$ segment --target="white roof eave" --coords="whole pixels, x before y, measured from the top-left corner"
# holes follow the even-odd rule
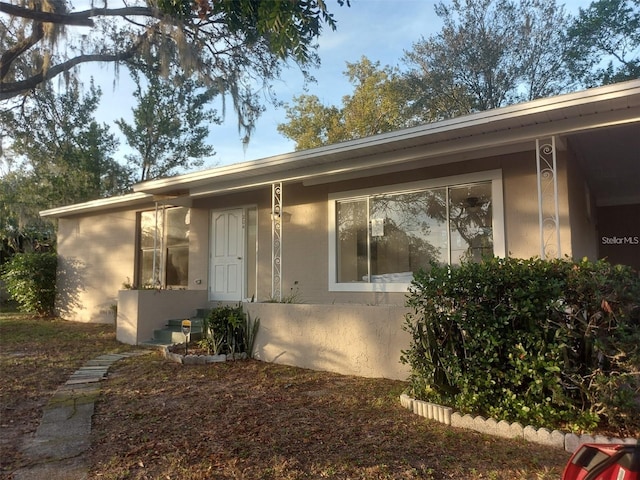
[[[155,196],[145,193],[134,193],[101,199],[44,210],[39,212],[41,217],[46,217],[57,218],[117,208],[128,207],[153,202]]]
[[[388,153],[421,145],[430,146],[448,144],[448,151],[444,153],[441,147],[436,148],[440,155],[455,153],[457,139],[475,137],[480,138],[485,136],[495,138],[497,134],[510,135],[515,131],[523,131],[529,128],[534,132],[541,132],[540,124],[552,124],[558,120],[566,126],[567,120],[573,118],[580,119],[579,129],[589,129],[589,117],[593,116],[593,128],[603,126],[597,114],[609,110],[616,100],[623,100],[624,105],[615,105],[616,109],[621,111],[632,106],[640,106],[640,80],[626,82],[509,106],[415,127],[345,142],[265,158],[141,183],[134,186],[134,191],[158,194],[192,190],[201,191],[204,186],[213,186],[217,184],[240,183],[246,179],[248,184],[252,184],[251,178],[270,176],[276,181],[280,177],[287,178],[293,168],[299,172],[307,168],[322,177],[319,166],[370,155],[374,151],[378,153]],[[365,160],[360,168],[368,168]],[[505,144],[511,141],[507,138],[503,138]],[[567,132],[576,131],[570,128]]]
[[[40,213],[44,217],[58,217],[128,206],[152,201],[159,195],[179,195],[186,200],[219,192],[259,187],[274,182],[292,180],[310,181],[329,177],[337,172],[354,174],[383,163],[387,165],[414,161],[417,155],[427,157],[436,155],[444,159],[459,152],[475,152],[500,145],[514,145],[518,142],[526,143],[538,135],[561,135],[628,122],[640,122],[640,80],[625,82],[472,114],[448,120],[331,145],[264,158],[137,184],[132,194],[46,210]]]

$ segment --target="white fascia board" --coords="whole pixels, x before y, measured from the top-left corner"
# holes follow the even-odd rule
[[[192,190],[180,193],[188,198],[261,186],[277,181],[311,181],[338,175],[349,175],[366,168],[396,165],[419,158],[445,157],[452,155],[524,142],[537,136],[573,133],[587,129],[640,121],[640,80],[625,82],[472,114],[439,122],[350,141],[270,157],[141,183],[134,186],[135,193],[40,211],[42,217],[61,217],[115,208],[128,207],[154,200],[154,193],[182,189]],[[626,111],[624,119],[614,111],[608,111],[607,102],[622,100]],[[571,114],[563,119],[552,121],[545,117],[545,113],[564,110]],[[489,132],[472,132],[473,127],[495,124],[496,128]],[[422,145],[402,146],[402,141],[409,141],[425,137],[425,141]],[[367,148],[387,146],[386,151],[381,149],[378,155],[364,152]],[[429,143],[428,136],[441,135],[440,139]],[[347,157],[357,151],[363,152],[360,156]],[[583,111],[570,110],[574,107],[584,107]],[[530,120],[540,115],[539,123]],[[388,148],[397,143],[397,149]]]
[[[143,203],[154,201],[154,196],[146,193],[134,193],[124,195],[94,200],[82,203],[69,205],[45,210],[39,212],[40,217],[49,217],[56,218],[98,211],[106,210],[112,208],[131,207]]]
[[[566,121],[606,110],[606,106],[595,108],[596,104],[629,97],[638,96],[635,100],[627,102],[626,108],[640,105],[640,80],[631,81],[533,101],[468,115],[438,122],[302,151],[293,152],[275,156],[186,174],[174,177],[143,182],[134,186],[134,191],[139,192],[157,193],[183,188],[190,189],[201,194],[206,183],[218,183],[223,184],[232,179],[234,183],[242,181],[242,176],[248,179],[270,174],[276,179],[276,172],[282,172],[285,178],[292,168],[316,167],[320,164],[331,163],[331,157],[344,157],[351,153],[368,148],[387,146],[389,150],[393,150],[390,145],[402,142],[438,134],[445,137],[436,143],[453,144],[462,137],[466,136],[463,130],[486,125],[497,124],[493,134],[509,135],[515,130],[538,124],[548,123],[548,128],[541,129],[564,134],[554,127],[559,122],[550,120],[544,115],[550,112],[590,105],[590,109],[586,112],[572,111]],[[488,133],[477,133],[468,132],[468,136],[480,136]],[[582,117],[581,128],[589,121]],[[536,116],[540,116],[539,122],[531,119]],[[602,122],[595,121],[599,124],[593,127],[602,126]],[[504,143],[513,143],[512,139]]]
[[[640,107],[636,107],[634,114],[621,121],[615,112],[606,112],[598,116],[597,121],[584,117],[566,119],[556,122],[510,129],[509,136],[499,131],[473,136],[442,141],[429,145],[421,145],[394,151],[375,154],[368,154],[364,157],[356,157],[346,160],[334,161],[297,168],[291,168],[285,171],[262,174],[256,170],[253,176],[245,178],[210,180],[210,184],[195,187],[190,190],[190,196],[195,198],[263,187],[275,183],[302,182],[306,185],[322,184],[337,180],[351,179],[366,176],[403,170],[403,164],[410,168],[411,162],[421,161],[422,167],[486,157],[492,154],[503,154],[521,151],[535,151],[535,139],[556,135],[560,132],[567,134],[583,131],[587,128],[599,128],[626,123],[640,122]]]

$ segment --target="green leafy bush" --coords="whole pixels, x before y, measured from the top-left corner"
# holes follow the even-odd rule
[[[48,253],[22,253],[14,255],[2,268],[2,279],[5,283],[6,289],[9,294],[18,304],[21,311],[45,315],[51,315],[54,309],[56,290],[56,278],[57,256],[53,251]]]
[[[235,307],[221,305],[211,310],[203,323],[203,336],[202,343],[204,347],[214,354],[231,354],[245,352],[250,358],[253,353],[255,339],[259,326],[260,320],[258,319],[251,321],[248,315],[243,312],[242,306],[239,305]]]
[[[480,263],[466,263],[459,267],[433,265],[429,272],[419,272],[411,286],[407,304],[413,311],[406,317],[405,328],[412,336],[410,348],[403,352],[402,361],[411,365],[410,393],[418,398],[450,405],[462,411],[540,426],[568,427],[578,430],[590,430],[601,424],[622,429],[640,427],[640,278],[629,268],[598,262],[547,261],[497,258]]]

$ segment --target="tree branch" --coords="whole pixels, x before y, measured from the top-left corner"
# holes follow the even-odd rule
[[[122,52],[111,54],[94,54],[80,55],[61,63],[51,67],[44,72],[42,71],[22,81],[10,83],[0,83],[0,100],[5,100],[11,98],[28,91],[34,88],[42,82],[47,81],[79,64],[91,62],[115,62],[127,60],[135,54],[145,38],[155,27],[152,27],[144,33],[140,35],[132,45],[126,50]]]
[[[70,13],[64,13],[44,12],[22,7],[4,2],[0,2],[0,12],[6,13],[13,16],[34,20],[42,22],[78,26],[85,26],[94,27],[94,22],[84,12]]]
[[[8,73],[12,63],[16,59],[26,51],[41,40],[44,36],[44,29],[41,22],[34,22],[31,35],[4,52],[0,57],[0,81],[5,78]]]
[[[111,17],[115,16],[119,17],[134,16],[139,16],[150,17],[160,19],[167,17],[162,11],[156,8],[144,7],[126,7],[122,8],[112,9],[107,8],[99,9],[96,8],[81,12],[77,12],[77,15],[87,17],[85,18],[94,17]]]
[[[32,34],[3,53],[0,57],[0,82],[7,76],[13,62],[45,37],[42,23],[50,23],[66,25],[91,27],[95,25],[92,17],[118,17],[125,18],[129,16],[148,17],[166,21],[169,18],[156,8],[144,7],[128,7],[112,9],[104,8],[96,8],[80,12],[66,13],[60,13],[44,12],[18,6],[0,1],[0,12],[19,17],[34,20]],[[138,49],[142,40],[152,27],[145,34],[141,35],[130,51],[119,54],[109,55],[102,54],[96,55],[81,55],[21,81],[12,83],[0,83],[0,99],[10,98],[35,87],[38,83],[48,80],[65,71],[79,64],[88,62],[99,61],[113,62],[123,60],[131,57],[134,51]]]
[[[159,19],[163,19],[167,17],[160,9],[148,7],[128,7],[112,9],[106,8],[93,8],[89,10],[67,13],[62,13],[44,12],[18,6],[4,2],[0,2],[0,12],[6,13],[13,16],[35,20],[35,21],[75,26],[80,26],[95,27],[92,17],[115,17],[138,16],[149,17]],[[195,19],[198,17],[194,16],[191,18]]]

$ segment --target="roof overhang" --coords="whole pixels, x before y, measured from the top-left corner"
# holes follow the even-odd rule
[[[278,182],[300,182],[314,184],[381,174],[414,168],[462,161],[535,149],[535,140],[554,135],[558,137],[561,149],[565,138],[618,126],[640,124],[640,79],[472,114],[440,122],[316,148],[140,183],[134,186],[135,194],[143,197],[116,197],[133,201],[161,196],[167,196],[185,204],[191,199],[259,188]],[[53,216],[109,208],[119,202],[108,203],[108,199],[94,202],[45,211],[44,215]]]
[[[74,215],[90,213],[125,207],[129,208],[134,206],[146,204],[153,202],[154,196],[150,194],[142,193],[134,193],[124,195],[95,200],[87,202],[59,207],[46,210],[39,212],[41,217],[52,217],[50,218],[66,217]]]
[[[435,123],[360,139],[187,174],[174,177],[149,181],[136,185],[134,191],[161,194],[187,190],[192,198],[252,189],[276,182],[303,182],[307,184],[324,183],[338,178],[342,179],[383,173],[413,168],[418,161],[421,167],[534,149],[535,139],[555,135],[560,137],[614,126],[640,122],[640,81],[631,81],[473,114]]]

